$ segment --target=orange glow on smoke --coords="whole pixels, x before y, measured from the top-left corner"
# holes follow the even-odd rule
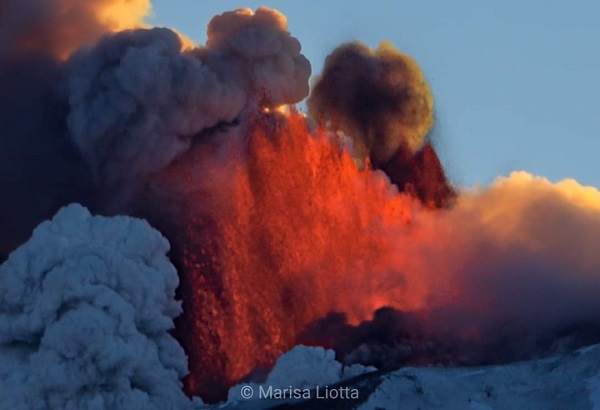
[[[353,324],[370,318],[374,310],[386,305],[408,310],[420,308],[424,304],[428,286],[417,278],[405,278],[402,273],[407,262],[397,244],[412,235],[411,223],[412,211],[421,208],[416,199],[398,192],[381,171],[358,170],[352,158],[323,132],[310,133],[303,115],[293,112],[286,117],[279,114],[261,113],[253,121],[242,151],[217,169],[208,170],[204,188],[197,189],[198,203],[211,204],[200,212],[190,211],[187,237],[183,242],[182,297],[184,301],[184,318],[178,327],[184,347],[190,356],[189,390],[206,398],[216,393],[215,386],[225,382],[222,389],[246,375],[257,366],[269,366],[282,353],[294,345],[298,336],[309,324],[333,311],[346,313]],[[398,231],[398,235],[381,235],[387,231]],[[229,175],[224,184],[222,174]]]
[[[143,20],[151,12],[151,5],[150,0],[101,0],[91,1],[69,0],[59,0],[43,5],[39,15],[34,13],[26,31],[17,35],[16,43],[21,50],[41,50],[62,60],[67,59],[72,52],[82,46],[92,44],[103,34],[148,26]]]

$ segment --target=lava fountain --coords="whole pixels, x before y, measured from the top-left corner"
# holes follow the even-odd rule
[[[182,278],[181,296],[184,301],[184,314],[177,326],[177,333],[190,357],[189,391],[210,398],[210,394],[222,395],[226,388],[258,367],[271,365],[278,356],[296,343],[299,335],[308,325],[332,312],[345,312],[353,324],[368,319],[376,309],[389,305],[406,311],[422,308],[430,286],[418,277],[407,278],[403,272],[408,262],[399,245],[412,235],[411,219],[414,212],[426,212],[416,196],[399,192],[384,173],[367,167],[361,170],[334,134],[320,128],[310,129],[305,116],[292,110],[289,114],[262,111],[252,116],[248,127],[239,138],[230,140],[226,155],[220,156],[210,144],[202,144],[164,176],[164,185],[179,186],[187,199],[177,205],[177,220],[185,222],[184,234],[172,235]]]

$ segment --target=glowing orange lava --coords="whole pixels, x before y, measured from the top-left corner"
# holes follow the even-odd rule
[[[286,117],[271,113],[261,113],[254,119],[238,153],[206,170],[201,187],[196,187],[194,202],[203,205],[197,209],[191,203],[187,211],[187,236],[179,240],[183,260],[181,294],[184,301],[184,316],[178,325],[179,338],[190,357],[189,391],[210,399],[223,394],[228,386],[258,367],[271,365],[275,358],[294,345],[299,334],[310,324],[331,312],[345,312],[352,324],[368,319],[378,307],[391,306],[401,309],[418,309],[424,302],[427,286],[414,277],[407,281],[402,272],[407,262],[398,244],[411,239],[411,213],[421,208],[420,202],[409,195],[400,194],[381,171],[359,170],[350,156],[323,131],[309,132],[304,117],[293,112]]]

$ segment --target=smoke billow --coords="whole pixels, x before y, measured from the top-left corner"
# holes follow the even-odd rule
[[[375,165],[387,162],[400,148],[415,153],[424,146],[428,133],[433,125],[433,101],[429,88],[419,67],[412,58],[398,51],[390,43],[383,43],[373,51],[362,43],[356,42],[340,46],[327,57],[323,72],[318,79],[308,101],[309,109],[314,116],[324,122],[330,122],[354,139],[357,154],[371,159]]]
[[[310,65],[300,52],[299,42],[288,33],[286,19],[280,13],[261,7],[254,13],[249,10],[240,10],[217,16],[209,26],[207,47],[185,48],[178,34],[168,29],[139,29],[104,35],[95,46],[82,48],[63,63],[50,55],[53,49],[27,47],[15,39],[1,54],[0,93],[2,140],[0,186],[7,199],[0,205],[1,253],[6,254],[26,239],[35,225],[54,214],[60,206],[70,202],[83,202],[101,212],[128,212],[128,204],[148,175],[162,169],[175,158],[188,150],[194,141],[204,139],[220,127],[236,124],[245,112],[263,101],[265,94],[272,106],[299,101],[307,95]],[[77,6],[73,13],[85,12],[98,18],[101,10],[90,3],[89,7]],[[62,2],[47,2],[51,10],[72,10]],[[57,25],[51,12],[46,23],[50,26]],[[16,13],[21,11],[15,3],[7,6]],[[103,2],[107,6],[121,6],[121,2]],[[70,26],[69,30],[78,31],[80,26]],[[130,15],[136,14],[137,1]],[[68,26],[70,20],[59,22]]]
[[[190,148],[193,139],[206,130],[223,123],[231,123],[254,104],[260,91],[266,92],[272,105],[296,103],[308,94],[307,80],[310,75],[310,64],[300,53],[300,43],[286,31],[286,18],[274,11],[259,7],[256,13],[246,10],[226,13],[213,19],[209,25],[207,45],[184,53],[178,37],[173,31],[166,29],[139,30],[120,33],[105,38],[94,48],[77,53],[68,63],[67,77],[70,109],[68,118],[69,134],[89,164],[95,177],[105,183],[113,183],[121,179],[130,179],[162,169],[176,157]]]
[[[335,351],[327,350],[322,347],[312,347],[299,345],[280,356],[267,376],[264,384],[249,383],[257,391],[261,388],[266,389],[270,387],[274,389],[284,389],[293,386],[298,389],[309,389],[319,386],[333,385],[342,381],[377,370],[375,368],[358,365],[344,367],[341,363],[335,360]],[[228,402],[249,400],[242,393],[242,387],[250,385],[245,383],[231,388],[228,395]],[[254,397],[255,401],[262,398]]]
[[[245,104],[245,96],[237,89],[221,83],[214,72],[199,60],[182,53],[178,36],[171,29],[155,29],[117,33],[104,39],[94,48],[77,53],[68,62],[67,79],[70,108],[68,118],[69,135],[88,163],[96,180],[106,184],[115,183],[123,179],[133,179],[162,169],[179,154],[190,148],[193,137],[204,129],[223,121],[229,122],[237,117]]]
[[[480,192],[464,192],[459,198],[455,207],[438,220],[434,218],[429,229],[448,235],[453,240],[436,249],[436,254],[452,268],[445,277],[446,286],[452,285],[455,294],[438,295],[432,299],[448,307],[445,311],[449,322],[458,327],[461,319],[465,330],[472,326],[493,331],[493,321],[502,322],[506,325],[519,325],[534,332],[584,323],[600,323],[600,304],[596,296],[600,290],[599,257],[594,249],[600,238],[600,193],[596,188],[582,186],[572,179],[553,184],[542,178],[519,171],[499,180],[489,188]],[[461,311],[469,312],[469,319],[465,322]],[[445,289],[441,282],[438,290]],[[456,317],[452,320],[453,311]]]
[[[245,90],[249,99],[256,98],[264,92],[268,104],[275,107],[284,104],[293,104],[299,102],[307,96],[309,91],[308,82],[311,72],[310,62],[300,53],[301,46],[298,40],[287,32],[287,18],[277,11],[262,7],[253,12],[248,9],[241,9],[214,17],[208,24],[206,49],[199,49],[199,54],[206,56],[209,65],[214,66],[216,71],[226,79],[237,84]],[[219,58],[226,55],[225,59]]]
[[[168,333],[173,326],[173,320],[181,311],[181,305],[173,299],[179,282],[175,269],[166,256],[169,246],[165,238],[143,221],[127,217],[109,218],[93,217],[82,207],[73,205],[62,210],[50,221],[44,223],[36,229],[31,240],[14,252],[0,268],[0,359],[3,365],[0,371],[0,396],[4,407],[15,409],[181,409],[189,406],[187,398],[182,394],[180,378],[187,372],[185,354],[177,342]]]
[[[329,315],[314,322],[299,337],[301,342],[333,347],[345,363],[361,363],[389,369],[403,365],[441,364],[448,365],[476,365],[511,362],[564,353],[588,344],[600,342],[600,303],[597,296],[600,291],[600,258],[595,250],[600,237],[600,192],[571,180],[553,184],[542,178],[520,172],[499,180],[490,187],[479,191],[465,191],[460,194],[455,205],[449,210],[414,214],[411,240],[402,237],[395,245],[409,259],[396,261],[389,256],[388,264],[401,272],[407,294],[414,294],[419,289],[428,289],[411,309],[381,309],[371,318],[360,323],[350,323],[344,312]],[[379,234],[392,240],[407,229],[402,227],[399,232],[390,231]],[[389,307],[398,302],[390,301]]]
[[[384,170],[394,184],[402,191],[406,191],[418,197],[421,201],[434,207],[448,206],[455,194],[449,183],[435,151],[428,139],[428,134],[434,123],[433,100],[429,87],[420,68],[412,58],[398,51],[390,43],[383,43],[374,51],[358,41],[339,46],[327,57],[323,73],[318,77],[308,101],[309,110],[314,118],[334,129],[338,129],[353,139],[353,154],[359,162],[366,158],[377,168]]]

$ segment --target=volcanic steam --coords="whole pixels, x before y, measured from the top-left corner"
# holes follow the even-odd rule
[[[141,27],[148,2],[95,1],[84,7],[68,0],[53,0],[28,28],[0,20],[9,32],[0,45],[0,126],[3,131],[0,141],[0,252],[7,254],[28,238],[34,226],[69,202],[80,202],[100,214],[144,217],[171,242],[170,256],[179,273],[178,295],[184,305],[173,332],[189,357],[185,391],[213,402],[225,398],[228,387],[245,378],[255,378],[284,352],[300,342],[335,348],[341,362],[374,364],[386,370],[406,364],[479,364],[526,359],[600,341],[600,255],[600,191],[569,180],[555,184],[519,171],[484,189],[468,190],[450,185],[429,135],[434,122],[433,97],[417,63],[385,42],[374,50],[360,43],[345,44],[331,52],[308,100],[309,117],[292,106],[308,96],[311,68],[283,15],[267,8],[237,10],[214,17],[209,24],[206,46],[189,47],[175,31],[163,28],[119,29]],[[34,2],[8,2],[9,16],[23,15]],[[131,5],[122,22],[106,11]],[[137,248],[133,260],[146,253]],[[81,16],[94,24],[81,25]],[[9,264],[1,273],[11,275]],[[171,369],[159,359],[156,365]]]

